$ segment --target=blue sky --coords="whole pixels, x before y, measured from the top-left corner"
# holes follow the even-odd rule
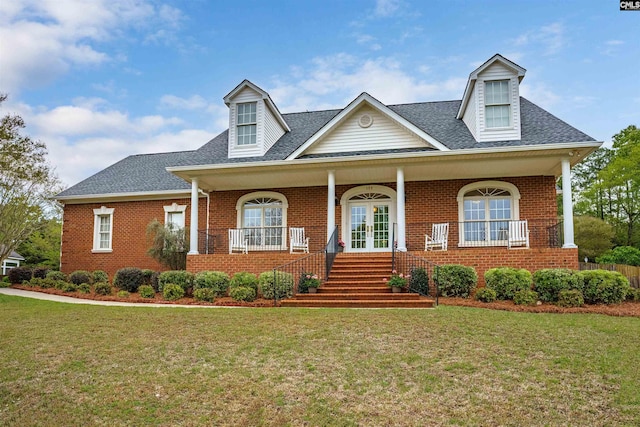
[[[386,104],[425,101],[460,99],[470,71],[498,52],[527,69],[520,94],[597,139],[608,142],[615,133],[631,124],[640,125],[640,12],[620,12],[618,0],[568,1],[451,1],[371,0],[330,1],[82,0],[13,0],[0,2],[0,92],[10,94],[0,113],[19,113],[27,122],[27,133],[47,143],[51,161],[66,186],[74,184],[126,156],[139,153],[196,149],[227,127],[227,109],[221,98],[246,77],[267,91],[282,112],[341,108],[365,90]]]

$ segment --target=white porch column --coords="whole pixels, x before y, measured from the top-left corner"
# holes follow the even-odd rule
[[[573,209],[572,200],[571,172],[569,159],[562,159],[562,184],[563,206],[564,237],[563,248],[576,248],[574,241]]]
[[[198,249],[198,178],[192,178],[191,199],[191,205],[190,228],[190,249],[188,253],[190,255],[199,254]]]
[[[396,211],[397,223],[398,226],[396,240],[397,238],[397,251],[406,251],[406,233],[405,210],[405,196],[404,173],[403,168],[399,167],[397,169],[397,181],[396,185],[397,197],[397,207]]]
[[[335,228],[335,170],[328,170],[328,185],[327,208],[327,242],[328,242]]]

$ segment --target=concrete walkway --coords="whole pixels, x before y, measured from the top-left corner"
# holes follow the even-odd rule
[[[77,298],[24,290],[11,288],[0,288],[0,294],[30,298],[64,303],[109,306],[141,307],[186,308],[244,308],[242,307],[209,306],[201,305],[190,305],[168,304],[146,303],[132,303],[113,301],[103,301]]]

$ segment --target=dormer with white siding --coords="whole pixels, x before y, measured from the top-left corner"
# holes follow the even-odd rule
[[[525,74],[525,69],[498,54],[496,54],[470,74],[457,117],[463,120],[469,130],[478,142],[521,140],[520,96],[519,91],[519,85]]]
[[[228,157],[233,158],[263,156],[283,134],[290,131],[289,127],[266,91],[247,80],[245,80],[223,98],[229,109]]]

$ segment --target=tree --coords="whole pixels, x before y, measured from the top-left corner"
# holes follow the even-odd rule
[[[55,214],[55,203],[50,198],[59,188],[59,182],[51,167],[46,161],[47,150],[45,144],[39,141],[34,141],[29,137],[20,134],[25,125],[23,119],[17,115],[7,114],[1,118],[0,123],[0,262],[4,259],[32,234],[46,224],[42,219]],[[0,94],[0,104],[7,99],[6,95]]]
[[[575,216],[574,222],[575,241],[579,249],[578,255],[580,260],[583,260],[585,257],[592,260],[606,251],[612,248],[613,244],[612,241],[614,233],[612,226],[601,219],[588,216]]]
[[[25,264],[31,266],[42,266],[57,270],[60,266],[61,222],[58,217],[41,219],[44,223],[40,229],[34,232],[23,242],[19,246],[17,251],[25,258]]]
[[[147,237],[150,241],[151,245],[147,252],[152,257],[160,263],[166,266],[172,270],[182,270],[186,269],[186,256],[189,245],[186,228],[177,227],[172,223],[165,225],[156,220],[152,220],[147,227]]]
[[[640,266],[640,249],[628,246],[620,246],[610,250],[609,250],[596,259],[597,262],[603,264],[620,264],[636,266]]]

